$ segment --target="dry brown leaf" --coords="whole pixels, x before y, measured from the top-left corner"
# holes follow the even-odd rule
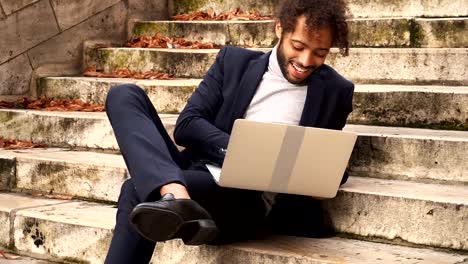
[[[0,250],[0,256],[6,259],[11,260],[16,260],[22,258],[19,256],[7,253],[4,250]]]
[[[262,16],[259,11],[254,9],[244,12],[237,8],[221,14],[216,14],[211,7],[207,12],[203,12],[199,11],[188,14],[183,14],[172,16],[173,20],[184,21],[214,21],[237,20],[241,20],[245,21],[250,20],[256,21],[261,20],[269,20],[274,19],[270,16]]]
[[[0,148],[9,149],[9,150],[14,149],[21,149],[40,148],[46,148],[49,147],[45,144],[39,144],[26,141],[19,141],[11,139],[5,139],[1,137],[0,138]]]
[[[80,99],[72,100],[55,100],[52,98],[41,97],[41,98],[35,100],[31,100],[25,97],[14,102],[10,102],[0,101],[0,108],[17,109],[32,109],[37,110],[60,111],[72,111],[95,112],[101,112],[105,110],[104,106],[91,104],[85,102]]]
[[[202,43],[198,41],[189,41],[182,38],[177,38],[163,37],[160,33],[156,33],[155,35],[151,37],[147,36],[137,37],[130,40],[126,45],[127,47],[136,48],[167,48],[174,49],[172,48],[181,49],[214,49],[214,48],[218,49],[222,47],[221,45],[217,45],[212,43]]]
[[[69,195],[53,194],[49,194],[35,193],[31,193],[32,197],[37,198],[46,198],[50,199],[67,200],[72,200],[73,198],[73,196]]]
[[[161,73],[153,71],[149,71],[141,73],[133,72],[127,69],[119,69],[110,73],[106,73],[101,70],[99,70],[94,66],[87,68],[83,74],[85,76],[89,77],[112,78],[128,78],[139,79],[162,80],[174,80],[173,76],[166,73]]]

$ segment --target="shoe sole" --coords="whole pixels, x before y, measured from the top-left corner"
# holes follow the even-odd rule
[[[155,210],[154,208],[149,208],[141,207],[134,210],[131,215],[131,223],[140,234],[147,239],[156,242],[162,241],[166,241],[172,239],[179,229],[183,222],[183,219],[177,214],[171,211],[162,209]]]
[[[205,244],[215,239],[219,232],[217,227],[213,220],[205,219],[185,221],[177,214],[172,211],[161,209],[140,207],[135,209],[130,216],[130,221],[137,231],[144,237],[149,240],[156,242],[160,242],[178,238],[182,239],[186,245],[200,245]]]

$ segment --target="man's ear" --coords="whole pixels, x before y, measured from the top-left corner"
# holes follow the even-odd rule
[[[278,39],[281,39],[282,34],[283,30],[283,29],[279,20],[276,20],[275,27],[275,32]]]

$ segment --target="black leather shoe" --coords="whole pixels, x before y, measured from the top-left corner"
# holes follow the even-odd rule
[[[196,202],[189,199],[175,199],[173,195],[169,193],[163,196],[160,200],[153,202],[148,202],[139,204],[135,207],[130,215],[130,222],[139,233],[145,238],[155,242],[161,241],[165,241],[177,238],[181,238],[186,245],[199,245],[208,243],[216,237],[219,231],[216,225],[207,211]]]

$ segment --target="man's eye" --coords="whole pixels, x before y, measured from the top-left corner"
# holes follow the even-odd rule
[[[293,44],[293,48],[298,51],[302,51],[304,48],[305,47],[299,46],[294,46]]]

